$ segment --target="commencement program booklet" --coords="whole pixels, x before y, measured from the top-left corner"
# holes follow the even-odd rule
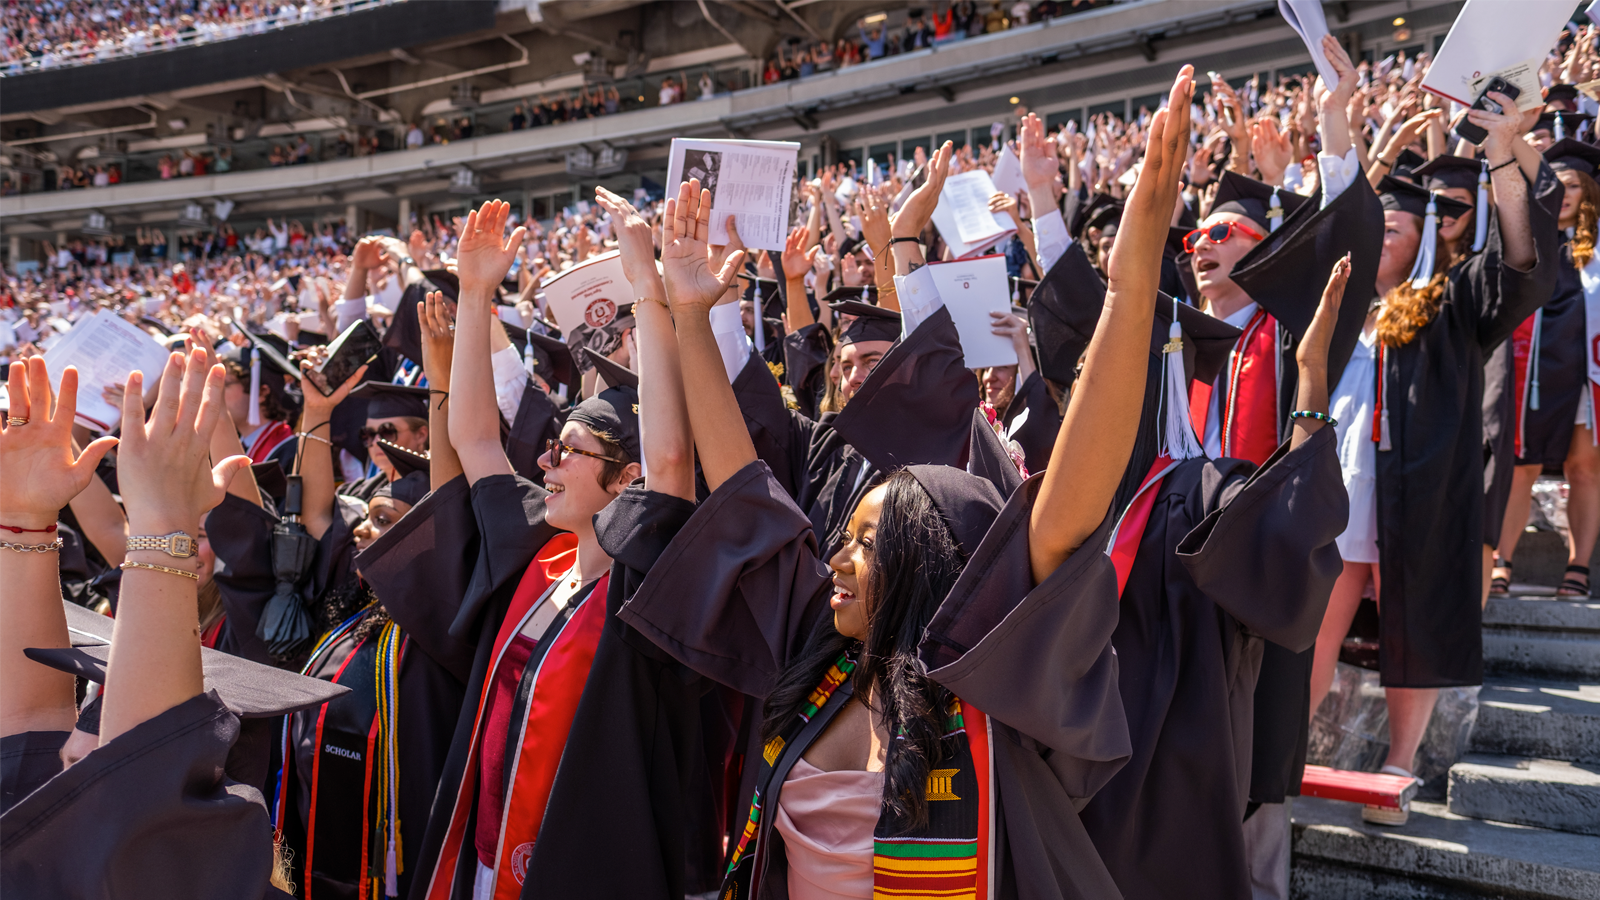
[[[734,215],[738,232],[746,249],[782,251],[788,234],[791,202],[800,144],[795,142],[675,139],[671,143],[666,197],[676,198],[680,183],[698,177],[703,189],[711,191],[712,207],[710,218],[709,244],[720,245],[728,243],[726,219]]]
[[[124,384],[132,371],[142,371],[147,387],[160,379],[170,352],[146,332],[107,310],[103,310],[82,319],[43,355],[52,385],[59,392],[62,373],[67,366],[76,366],[78,373],[77,422],[98,432],[109,432],[121,421],[121,410],[106,402],[102,396],[104,389],[112,384]]]

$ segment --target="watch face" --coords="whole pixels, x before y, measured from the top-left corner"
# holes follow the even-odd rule
[[[194,539],[188,535],[179,533],[171,536],[172,555],[179,557],[186,557],[194,555],[195,551]]]

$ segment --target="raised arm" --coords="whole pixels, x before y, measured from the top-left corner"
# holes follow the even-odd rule
[[[196,536],[202,516],[223,499],[228,478],[249,464],[247,456],[233,456],[212,467],[208,454],[211,432],[219,423],[225,374],[221,366],[206,367],[203,350],[191,350],[187,357],[173,353],[164,369],[155,412],[146,420],[140,393],[142,374],[131,373],[123,411],[121,446],[118,459],[121,488],[134,535],[160,535],[180,531]],[[101,719],[100,742],[102,746],[139,724],[195,696],[203,690],[196,594],[195,559],[174,559],[159,550],[132,550],[121,588],[122,603],[115,623]],[[177,569],[191,574],[177,574],[163,569]]]
[[[1327,415],[1329,404],[1327,381],[1328,351],[1334,333],[1343,296],[1351,271],[1350,254],[1335,263],[1311,324],[1296,349],[1298,376],[1296,411],[1305,411]],[[1325,422],[1314,418],[1296,417],[1293,421],[1291,449],[1299,446],[1325,426]]]
[[[1108,284],[1104,305],[1042,482],[1029,524],[1030,560],[1035,581],[1042,582],[1095,531],[1105,516],[1131,455],[1140,420],[1160,264],[1187,151],[1193,69],[1185,65],[1170,90],[1168,105],[1152,117],[1144,165],[1128,200],[1108,268]]]
[[[810,239],[810,232],[803,226],[798,226],[790,232],[781,256],[781,262],[785,283],[786,316],[789,330],[794,331],[811,324],[815,321],[806,297],[804,276],[812,267],[821,248],[819,243],[806,248]]]
[[[498,430],[499,419],[490,358],[490,321],[494,291],[513,262],[527,232],[520,226],[507,238],[504,231],[511,207],[506,202],[493,199],[469,214],[462,225],[457,254],[457,272],[460,282],[455,340],[450,379],[454,414],[449,421],[449,437],[470,483],[491,475],[513,473],[501,443]]]
[[[923,185],[914,190],[899,211],[891,219],[891,232],[894,239],[919,239],[931,218],[950,170],[950,163],[954,153],[952,142],[947,141],[933,152],[927,166],[927,177]],[[910,240],[899,240],[891,245],[895,275],[906,275],[925,264],[925,251],[921,245]]]
[[[0,537],[8,545],[0,549],[0,650],[0,737],[35,731],[71,731],[76,717],[74,676],[26,659],[24,648],[64,648],[70,646],[62,604],[59,550],[34,551],[29,547],[52,545],[58,539],[53,530],[60,510],[93,480],[95,467],[117,440],[105,437],[92,442],[82,454],[75,453],[71,438],[77,395],[77,369],[69,366],[61,375],[61,391],[51,417],[49,376],[42,356],[9,365],[9,423],[0,434],[0,523],[8,527]]]
[[[711,491],[758,457],[725,370],[710,321],[710,309],[733,282],[744,260],[743,250],[730,255],[718,273],[711,272],[707,242],[711,201],[710,191],[703,191],[697,178],[680,186],[678,197],[668,199],[663,222],[662,262],[666,293],[677,328],[684,391],[697,399],[687,410],[704,476]]]
[[[595,192],[596,201],[610,214],[614,233],[618,241],[624,272],[638,300],[635,307],[639,376],[641,444],[647,489],[692,501],[695,495],[693,447],[676,337],[664,282],[656,266],[652,228],[642,215],[626,200],[598,186]]]
[[[1488,95],[1509,112],[1495,113],[1485,109],[1472,109],[1467,112],[1467,119],[1489,131],[1483,145],[1489,167],[1501,237],[1502,258],[1507,266],[1520,271],[1528,271],[1537,261],[1528,203],[1528,183],[1520,166],[1508,164],[1517,158],[1516,144],[1523,141],[1517,132],[1520,116],[1512,99],[1496,92]]]
[[[331,395],[324,396],[315,385],[311,376],[314,365],[309,359],[301,362],[302,371],[301,382],[304,405],[302,413],[298,468],[302,481],[301,521],[311,536],[319,540],[334,521],[337,486],[328,424],[334,410],[361,381],[368,367],[362,366]]]
[[[422,341],[423,368],[429,383],[428,411],[430,442],[430,490],[437,490],[463,472],[461,462],[449,438],[449,409],[450,373],[454,346],[453,321],[441,292],[429,292],[424,301],[418,303],[418,316]]]

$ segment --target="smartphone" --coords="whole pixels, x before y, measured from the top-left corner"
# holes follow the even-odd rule
[[[1497,75],[1490,78],[1469,109],[1484,109],[1498,114],[1505,112],[1501,105],[1487,96],[1491,92],[1501,93],[1514,100],[1520,95],[1520,89]],[[1474,145],[1480,144],[1487,138],[1487,131],[1464,116],[1454,129],[1456,135]]]
[[[319,377],[310,379],[324,396],[329,396],[358,370],[377,356],[382,347],[381,337],[365,319],[353,323],[329,345],[328,357],[313,370]]]

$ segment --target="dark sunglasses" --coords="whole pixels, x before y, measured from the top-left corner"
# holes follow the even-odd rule
[[[1196,241],[1203,235],[1214,244],[1222,244],[1229,240],[1236,231],[1247,237],[1257,240],[1262,240],[1265,236],[1238,222],[1221,222],[1204,229],[1196,229],[1183,236],[1183,246],[1186,253],[1194,253]]]
[[[399,433],[398,427],[393,423],[383,423],[375,429],[367,427],[361,428],[358,434],[364,446],[371,446],[375,439],[380,439],[394,443]]]
[[[546,439],[546,450],[551,458],[551,468],[559,467],[565,453],[569,453],[587,457],[598,460],[620,464],[626,464],[625,460],[615,458],[573,447],[553,439]]]

